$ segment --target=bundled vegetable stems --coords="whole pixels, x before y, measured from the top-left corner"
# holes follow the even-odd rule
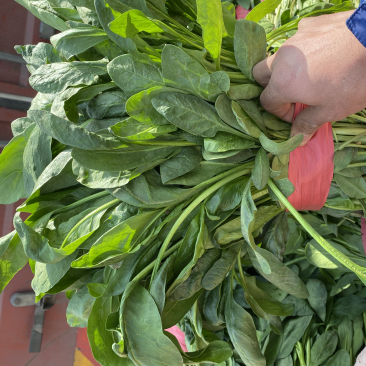
[[[295,32],[301,17],[351,10],[354,6],[348,1],[337,4],[320,3],[291,12],[292,18],[281,17],[282,25],[270,23],[280,1],[268,0],[256,6],[245,20],[236,21],[234,4],[217,0],[56,0],[38,1],[16,0],[43,21],[62,31],[51,38],[51,44],[15,46],[26,61],[31,74],[30,83],[37,92],[27,116],[11,123],[14,137],[0,155],[0,202],[7,205],[25,197],[14,218],[15,231],[0,239],[0,290],[28,263],[34,274],[32,285],[38,300],[48,293],[65,292],[70,301],[65,315],[71,327],[86,327],[93,355],[101,365],[184,365],[311,366],[352,365],[364,342],[366,299],[366,260],[362,245],[360,223],[366,209],[366,183],[364,177],[366,162],[366,112],[362,111],[332,125],[335,143],[335,173],[327,202],[319,212],[297,212],[286,199],[295,190],[288,178],[289,153],[301,144],[302,136],[289,138],[290,125],[263,110],[258,101],[262,88],[253,81],[252,68]],[[174,336],[164,330],[175,325],[184,330],[188,352],[184,352]],[[21,211],[30,214],[24,222],[20,217]]]

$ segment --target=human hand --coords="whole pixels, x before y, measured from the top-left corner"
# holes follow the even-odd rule
[[[257,64],[253,70],[253,75],[256,81],[265,88],[260,98],[263,108],[288,122],[292,122],[294,111],[294,103],[299,102],[308,105],[295,119],[292,127],[291,136],[304,134],[303,146],[321,125],[329,121],[340,120],[366,107],[366,49],[346,26],[346,21],[354,11],[347,12],[339,13],[311,18],[304,18],[299,23],[299,30],[293,37],[287,40],[275,54]]]

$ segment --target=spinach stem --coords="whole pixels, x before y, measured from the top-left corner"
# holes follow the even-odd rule
[[[343,143],[336,149],[334,150],[341,150],[352,142],[358,139],[358,138],[363,136],[366,135],[366,131],[364,132],[363,132],[346,141]]]
[[[65,238],[60,248],[61,249],[65,247],[69,238],[75,230],[77,230],[80,226],[81,225],[91,217],[97,213],[100,212],[121,202],[119,199],[115,199],[99,207],[95,210],[91,212],[78,222],[70,231]]]
[[[134,145],[153,146],[174,146],[178,147],[183,146],[199,146],[199,144],[186,141],[146,141],[148,140],[133,141],[127,140],[129,141],[124,140],[125,143]]]
[[[300,256],[302,257],[298,257],[285,263],[284,264],[284,265],[289,266],[296,263],[301,261],[307,258],[305,257],[307,256]]]
[[[173,236],[185,219],[204,199],[227,183],[247,173],[247,169],[243,169],[231,174],[231,171],[228,172],[230,175],[219,181],[200,194],[182,213],[173,226],[163,243],[154,266],[154,269],[152,274],[150,283],[152,283],[155,276],[158,270],[164,254],[168,247]]]
[[[297,342],[295,346],[295,347],[298,357],[300,364],[300,366],[307,366],[305,360],[304,356],[304,352],[302,344],[299,342]]]
[[[273,179],[269,179],[268,185],[273,191],[279,199],[289,211],[303,227],[320,245],[322,247],[330,254],[345,266],[354,272],[360,279],[366,285],[366,268],[360,266],[356,264],[340,251],[336,249],[330,244],[315,230],[312,227],[301,215],[291,204],[278,188],[272,180]]]

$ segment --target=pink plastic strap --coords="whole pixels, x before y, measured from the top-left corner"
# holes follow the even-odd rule
[[[331,181],[332,181],[334,165],[333,166],[334,146],[331,123],[330,122],[323,125],[304,146],[296,148],[290,155],[289,168],[289,179],[295,187],[295,191],[289,198],[290,203],[298,210],[319,210],[323,207],[329,193]],[[306,106],[297,102],[295,106],[294,119]]]
[[[183,331],[178,328],[178,326],[174,326],[172,327],[164,330],[170,333],[176,337],[181,347],[184,352],[188,352],[185,341],[185,335]]]
[[[250,10],[244,8],[239,5],[236,8],[236,16],[237,20],[242,19],[243,19],[247,16],[251,9],[248,9]]]
[[[365,253],[366,255],[366,222],[365,218],[362,218],[361,221],[361,230],[363,246]]]

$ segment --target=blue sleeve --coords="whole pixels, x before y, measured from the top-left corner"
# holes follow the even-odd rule
[[[360,5],[352,15],[346,22],[347,26],[364,47],[366,47],[366,2],[365,0],[361,0]]]

